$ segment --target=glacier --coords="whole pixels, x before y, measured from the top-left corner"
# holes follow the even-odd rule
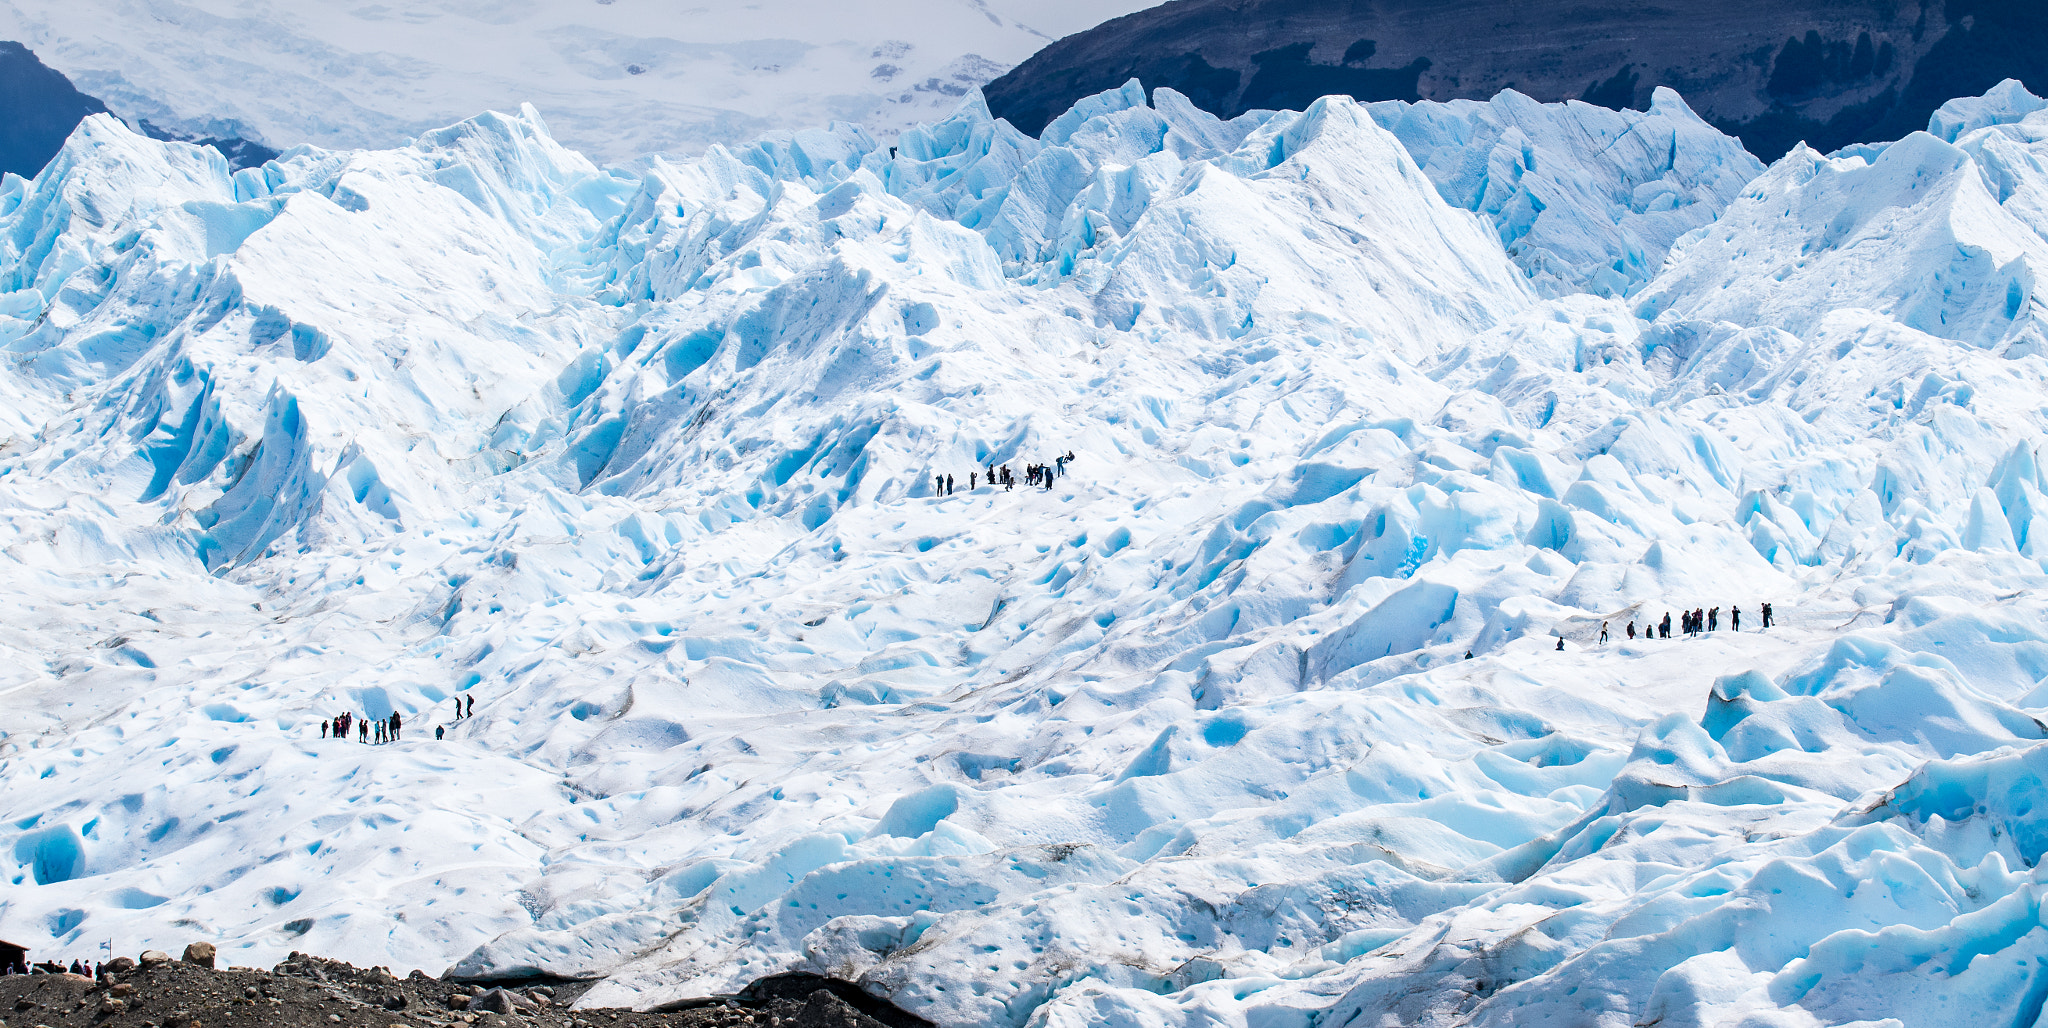
[[[557,139],[600,161],[625,164],[653,151],[696,155],[711,143],[741,144],[771,130],[799,130],[837,120],[860,122],[885,139],[914,124],[944,118],[965,96],[1053,40],[1148,6],[1143,0],[943,0],[932,3],[851,5],[792,0],[714,6],[549,0],[486,4],[455,0],[337,6],[277,0],[181,0],[137,5],[129,0],[0,0],[0,39],[20,41],[127,122],[185,141],[237,137],[281,148],[304,143],[330,148],[390,148],[474,112],[533,102],[548,112]]]
[[[1666,91],[1643,113],[1527,100],[1361,105],[1342,97],[1224,122],[1136,82],[1084,101],[1032,139],[969,102],[889,145],[845,123],[617,170],[558,144],[535,109],[481,115],[388,150],[293,149],[258,169],[89,118],[40,177],[0,181],[0,655],[0,936],[70,955],[213,939],[236,965],[302,952],[466,975],[599,978],[584,1003],[656,1006],[792,969],[841,976],[940,1025],[2031,1025],[2048,999],[2039,802],[2047,769],[2047,361],[2035,288],[2048,222],[2048,107],[2014,83],[1943,107],[1924,134],[1761,166]],[[1739,607],[1741,632],[1629,638],[1668,612]],[[968,473],[1078,456],[1051,489],[966,488]],[[320,737],[340,712],[407,720],[405,740],[380,747]]]

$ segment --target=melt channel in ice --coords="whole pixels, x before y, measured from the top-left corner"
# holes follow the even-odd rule
[[[1923,135],[1760,166],[1665,91],[1645,113],[1526,101],[1358,105],[1342,97],[1224,122],[1136,83],[1084,101],[1032,140],[973,104],[884,148],[852,126],[784,135],[625,175],[555,145],[535,112],[477,117],[388,152],[294,151],[251,171],[90,118],[41,177],[0,182],[0,732],[0,935],[64,954],[218,939],[232,964],[306,950],[373,964],[601,978],[584,1003],[654,1005],[798,968],[842,976],[946,1026],[2033,1023],[2048,992],[2040,874],[2048,631],[2042,625],[2048,371],[2035,288],[2048,220],[2048,113],[2016,84],[1946,106]],[[1056,489],[936,493],[932,480],[1074,450]],[[1631,642],[1622,631],[1692,607],[1742,608],[1743,632]],[[397,745],[321,740],[318,721],[342,710],[408,721]]]

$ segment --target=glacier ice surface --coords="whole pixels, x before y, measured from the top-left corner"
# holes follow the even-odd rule
[[[2033,1023],[2048,991],[2038,806],[2048,770],[2044,345],[2035,294],[2048,178],[2048,114],[2015,83],[1941,109],[1925,134],[1827,156],[1800,149],[1764,170],[1665,92],[1647,113],[1495,101],[1361,106],[1341,97],[1224,122],[1136,84],[1088,99],[1033,140],[969,102],[887,146],[846,124],[611,171],[557,144],[535,110],[483,115],[381,152],[297,148],[256,170],[90,118],[41,177],[0,181],[0,733],[0,934],[64,953],[215,938],[235,964],[302,950],[403,967],[599,977],[586,1002],[652,1005],[796,968],[846,977],[940,1024],[1100,1025]],[[1054,489],[935,491],[932,479],[1074,450]],[[394,746],[322,740],[319,719],[344,710],[408,721]],[[1625,633],[1694,606],[1722,608],[1719,632],[1667,641]]]

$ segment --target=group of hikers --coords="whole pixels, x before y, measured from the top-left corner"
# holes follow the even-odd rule
[[[342,740],[348,739],[352,730],[357,734],[359,742],[366,744],[382,744],[399,741],[402,737],[404,723],[400,714],[394,711],[385,719],[360,719],[352,712],[346,712],[321,722],[321,737]],[[474,714],[475,699],[473,695],[468,697],[466,710],[463,697],[452,698],[456,721]],[[445,727],[435,726],[434,736],[437,741],[445,738]]]
[[[1078,458],[1071,450],[1064,454],[1056,455],[1052,464],[1029,463],[1025,465],[1024,483],[1028,486],[1051,490],[1055,479],[1066,475],[1066,467]],[[990,463],[981,471],[970,472],[968,484],[970,491],[976,489],[984,482],[991,487],[1001,486],[1005,491],[1011,491],[1018,482],[1008,463],[1000,466]],[[934,496],[951,496],[956,490],[956,478],[950,474],[934,474]]]
[[[359,736],[359,741],[365,744],[382,744],[396,741],[402,736],[403,720],[395,710],[387,719],[360,719],[352,712],[345,712],[322,723],[322,737],[345,741],[353,728]]]
[[[106,978],[105,964],[101,963],[90,963],[75,959],[67,965],[61,962],[39,962],[31,964],[22,959],[0,964],[0,975],[33,974],[61,974],[66,973],[98,980]]]
[[[1681,635],[1698,635],[1719,630],[1720,607],[1679,612],[1679,628]],[[1672,614],[1668,611],[1660,622],[1651,622],[1643,631],[1644,638],[1671,638],[1673,626]],[[1774,626],[1774,613],[1772,604],[1763,602],[1760,606],[1761,628],[1769,628]],[[1741,628],[1740,607],[1730,605],[1730,630],[1739,632]],[[1625,628],[1626,639],[1634,640],[1638,633],[1635,620],[1631,620]],[[1605,644],[1609,638],[1608,622],[1602,621],[1598,640]],[[1556,648],[1562,651],[1564,639],[1561,634]]]

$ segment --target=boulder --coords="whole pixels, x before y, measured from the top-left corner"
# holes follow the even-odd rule
[[[145,950],[140,954],[139,962],[142,967],[154,967],[170,963],[171,959],[169,954],[160,950]]]
[[[119,956],[106,963],[106,969],[111,974],[118,974],[130,972],[136,969],[137,964],[134,959],[124,956]]]
[[[507,1015],[520,1013],[531,1006],[526,1000],[514,993],[501,988],[493,988],[471,999],[467,1009],[473,1012],[483,1012],[503,1014]]]
[[[189,944],[184,951],[182,959],[184,963],[210,969],[215,966],[216,954],[216,947],[210,942],[199,941]]]

